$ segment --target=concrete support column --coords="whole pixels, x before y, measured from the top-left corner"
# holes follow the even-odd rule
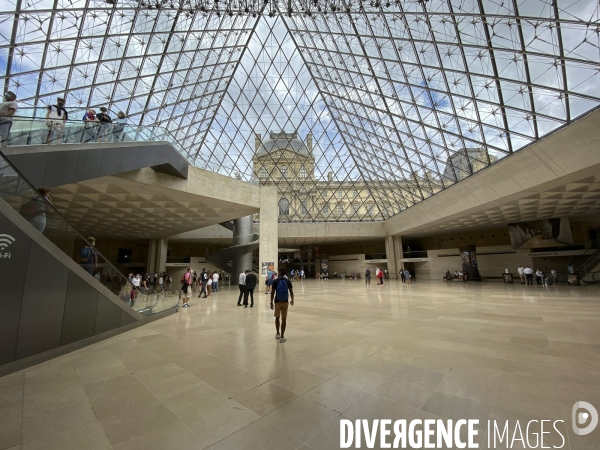
[[[385,243],[387,263],[388,274],[391,279],[398,279],[398,270],[397,259],[394,244],[394,240],[393,236],[387,236],[385,239]]]
[[[157,259],[156,261],[158,243],[158,239],[150,239],[148,248],[147,267],[147,272],[154,272],[156,269],[156,265]]]
[[[253,240],[252,236],[253,232],[253,215],[249,215],[236,219],[235,218],[233,229],[233,245],[239,245],[251,243]],[[233,279],[237,279],[237,276],[243,271],[252,268],[253,251],[251,250],[245,252],[240,252],[240,254],[234,257],[232,263],[232,274]]]
[[[400,278],[399,275],[399,270],[404,267],[401,261],[403,257],[403,251],[402,240],[401,236],[392,236],[392,244],[394,252],[396,264],[396,279]]]
[[[157,239],[156,266],[156,272],[161,273],[166,271],[167,254],[168,246],[168,239]]]
[[[278,270],[278,192],[276,186],[261,186],[260,191],[260,233],[259,256],[259,269],[263,277],[262,268],[264,263],[274,263],[274,269]]]

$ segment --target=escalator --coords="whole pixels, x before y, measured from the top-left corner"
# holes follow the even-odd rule
[[[141,293],[133,288],[132,282],[99,252],[86,237],[80,235],[51,203],[51,196],[44,197],[16,168],[0,151],[0,284],[2,291],[0,306],[0,334],[3,344],[0,348],[0,376],[4,374],[124,331],[177,311],[179,307],[179,291]]]

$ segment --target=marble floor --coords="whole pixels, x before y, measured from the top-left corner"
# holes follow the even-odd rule
[[[330,450],[339,448],[340,419],[404,419],[425,418],[521,420],[564,419],[562,432],[567,437],[564,448],[572,450],[600,449],[600,430],[584,437],[573,434],[570,412],[574,402],[584,400],[600,408],[600,287],[587,287],[506,285],[499,282],[473,283],[414,282],[410,287],[395,281],[368,288],[359,280],[308,281],[296,285],[296,305],[290,309],[286,343],[278,343],[274,338],[273,318],[265,293],[256,293],[255,308],[236,307],[237,287],[226,288],[207,299],[192,298],[190,308],[156,322],[26,370],[0,379],[0,449],[116,449],[225,450],[229,449],[266,450],[304,449]],[[487,449],[484,426],[479,439]]]

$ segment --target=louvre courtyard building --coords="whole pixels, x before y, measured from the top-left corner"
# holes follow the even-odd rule
[[[251,450],[373,448],[600,449],[600,5],[597,0],[97,0],[5,0],[0,3],[0,425],[0,450],[60,449]]]

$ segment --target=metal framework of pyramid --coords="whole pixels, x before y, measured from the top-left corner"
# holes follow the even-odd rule
[[[387,8],[353,4],[350,12],[275,17],[188,12],[176,9],[143,9],[134,0],[120,0],[113,5],[99,0],[4,0],[0,8],[0,77],[4,90],[16,91],[22,114],[42,117],[57,96],[66,96],[70,117],[82,117],[87,107],[107,106],[112,115],[123,110],[132,124],[165,126],[197,166],[257,183],[252,164],[256,136],[277,132],[296,133],[302,142],[311,137],[315,176],[289,181],[267,177],[285,192],[344,187],[344,197],[359,187],[370,194],[352,209],[324,214],[322,209],[297,211],[298,220],[378,220],[388,218],[541,138],[597,107],[600,102],[600,13],[598,0],[456,0],[402,1]]]

